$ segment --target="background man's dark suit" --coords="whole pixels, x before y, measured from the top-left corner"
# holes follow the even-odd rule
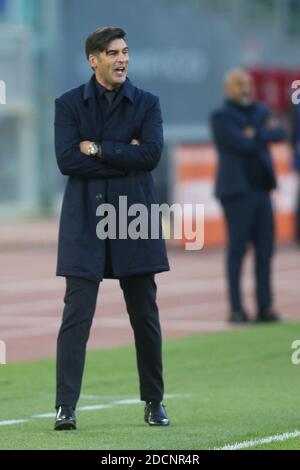
[[[118,91],[109,109],[103,92],[93,76],[88,83],[66,93],[56,101],[55,120],[55,139],[57,163],[62,173],[69,176],[64,198],[60,222],[57,274],[67,278],[64,315],[58,339],[57,360],[57,389],[56,406],[67,405],[75,407],[79,396],[84,364],[85,349],[95,308],[99,284],[104,277],[118,278],[123,291],[130,320],[135,336],[141,400],[148,401],[154,400],[161,401],[163,396],[163,385],[161,351],[161,335],[156,298],[155,273],[170,270],[160,223],[160,239],[130,239],[100,240],[96,234],[96,226],[99,220],[95,212],[100,203],[108,202],[115,207],[118,221],[119,213],[119,195],[127,196],[128,204],[142,203],[150,210],[151,204],[158,202],[151,173],[160,160],[163,144],[162,118],[158,97],[137,88],[127,79]],[[79,143],[86,140],[101,143],[102,155],[100,159],[89,157],[80,152]],[[141,145],[130,145],[131,139],[138,139]]]
[[[296,197],[296,201],[295,220],[296,224],[295,229],[295,237],[296,243],[300,246],[300,104],[292,104],[288,113],[290,132],[290,136],[291,144],[293,149],[294,157],[294,168],[296,172],[298,179],[298,189]]]
[[[240,291],[240,279],[242,260],[246,250],[248,242],[252,242],[255,252],[256,289],[258,312],[264,312],[272,306],[272,298],[270,276],[270,267],[274,244],[274,229],[272,205],[269,192],[276,187],[276,178],[270,154],[268,148],[268,143],[282,140],[285,136],[283,128],[279,126],[273,129],[266,127],[267,120],[273,115],[264,105],[257,103],[245,106],[226,100],[222,107],[212,114],[212,130],[219,157],[216,185],[216,195],[221,201],[224,210],[228,231],[228,253],[227,264],[229,284],[229,297],[232,311],[239,311],[243,310]],[[248,127],[255,128],[255,138],[246,137],[243,132]]]

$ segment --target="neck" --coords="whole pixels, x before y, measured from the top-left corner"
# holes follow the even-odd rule
[[[245,102],[238,101],[234,99],[227,97],[227,101],[230,103],[239,107],[247,109],[247,108],[251,107],[252,103],[253,103],[251,99],[250,101],[245,103]]]
[[[97,82],[108,90],[114,90],[120,87],[120,85],[118,84],[111,84],[106,82],[103,78],[98,76],[95,73],[95,75]]]

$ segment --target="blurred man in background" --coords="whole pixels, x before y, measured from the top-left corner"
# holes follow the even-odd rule
[[[289,117],[291,144],[293,149],[294,157],[294,167],[298,177],[298,188],[296,204],[296,208],[295,217],[296,221],[295,234],[295,241],[300,248],[300,104],[293,104],[291,107],[288,117]]]
[[[285,139],[285,132],[279,120],[262,104],[253,101],[252,80],[250,75],[242,69],[235,69],[228,72],[225,77],[225,92],[226,98],[221,107],[212,114],[212,130],[219,157],[216,185],[216,195],[220,200],[223,208],[227,226],[228,237],[227,266],[230,306],[231,310],[229,320],[233,322],[249,322],[249,317],[244,308],[241,297],[240,285],[242,262],[249,242],[253,244],[255,255],[256,295],[257,307],[257,313],[256,320],[262,322],[276,321],[280,319],[272,307],[271,274],[271,261],[274,245],[274,222],[270,191],[276,188],[276,178],[268,146],[269,142],[276,142]]]

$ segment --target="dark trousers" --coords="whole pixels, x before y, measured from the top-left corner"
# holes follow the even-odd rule
[[[99,286],[98,282],[76,277],[66,277],[66,291],[64,299],[65,305],[62,322],[57,341],[57,383],[56,406],[67,405],[75,407],[79,398],[85,360],[86,346],[95,310]],[[162,361],[162,341],[158,310],[156,302],[157,287],[153,275],[149,274],[123,277],[119,280],[124,296],[130,321],[134,334],[140,389],[140,397],[142,401],[155,400],[162,401],[164,389]]]
[[[223,207],[227,226],[228,238],[227,261],[227,272],[230,304],[233,311],[242,309],[241,291],[240,286],[242,263],[249,242],[254,246],[255,261],[256,295],[258,311],[268,309],[272,303],[271,280],[271,261],[274,248],[274,225],[272,204],[270,196],[267,192],[253,189],[245,195],[225,198],[221,200]]]

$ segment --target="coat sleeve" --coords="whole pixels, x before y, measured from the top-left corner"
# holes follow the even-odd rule
[[[254,138],[249,138],[244,136],[241,127],[229,116],[224,113],[217,112],[212,115],[211,121],[211,125],[215,140],[218,145],[225,150],[243,155],[247,155],[252,154],[261,150],[261,146],[258,141]]]
[[[259,129],[258,130],[258,139],[264,143],[275,142],[284,141],[287,137],[286,132],[282,124],[279,123],[278,126],[272,129],[267,128],[265,125],[268,119],[275,117],[277,117],[272,114],[271,110],[266,107],[264,107],[264,118],[263,116],[264,125]]]
[[[103,162],[99,159],[87,156],[80,151],[80,136],[78,126],[71,109],[62,99],[55,99],[55,148],[57,163],[60,170],[63,175],[76,176],[93,179],[96,178],[103,178],[120,177],[125,176],[127,172],[113,168]]]
[[[101,144],[102,148],[102,160],[115,168],[133,170],[152,171],[158,165],[161,155],[163,147],[163,134],[161,110],[158,98],[153,96],[142,125],[141,133],[139,137],[140,145],[132,145],[124,143],[104,140]]]

